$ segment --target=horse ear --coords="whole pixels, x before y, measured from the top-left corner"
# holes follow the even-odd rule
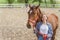
[[[39,8],[40,5],[39,5],[35,8]]]
[[[31,5],[29,3],[29,8],[31,8]]]

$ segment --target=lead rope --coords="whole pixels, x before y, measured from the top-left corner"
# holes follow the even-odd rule
[[[44,40],[48,39],[45,37],[44,37]]]
[[[43,39],[46,40],[47,39],[47,35],[46,37],[44,33],[45,38],[44,36]]]

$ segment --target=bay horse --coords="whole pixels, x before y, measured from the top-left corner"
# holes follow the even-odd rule
[[[38,6],[32,6],[32,7],[29,5],[30,10],[28,12],[28,16],[27,27],[29,28],[33,27],[33,31],[34,29],[35,28],[37,23],[43,20],[42,19],[43,14],[40,9],[38,4]],[[56,39],[55,38],[56,31],[58,27],[58,17],[54,14],[47,14],[48,18],[47,21],[52,25],[53,31],[53,35],[52,40]]]

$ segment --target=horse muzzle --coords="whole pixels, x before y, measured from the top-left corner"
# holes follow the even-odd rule
[[[33,20],[29,19],[27,25],[28,28],[34,27],[36,22],[37,21]]]

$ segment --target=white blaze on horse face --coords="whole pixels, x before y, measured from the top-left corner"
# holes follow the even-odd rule
[[[32,10],[30,10],[30,15],[32,12]]]

